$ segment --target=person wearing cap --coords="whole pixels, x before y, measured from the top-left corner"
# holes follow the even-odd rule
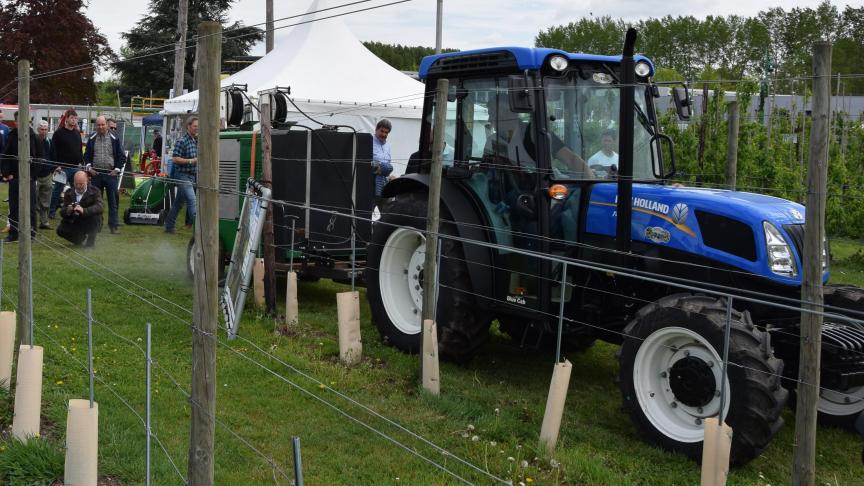
[[[30,159],[39,159],[43,158],[42,144],[38,142],[37,135],[25,120],[22,124],[17,111],[15,115],[18,127],[12,129],[8,135],[9,142],[5,147],[0,165],[0,171],[4,180],[9,181],[9,213],[10,229],[5,242],[17,242],[19,237],[19,186],[18,133],[19,127],[26,127],[30,132]],[[35,179],[30,177],[30,210],[31,236],[35,238],[36,230],[34,223],[36,219]]]
[[[95,123],[97,130],[88,138],[84,156],[84,160],[89,168],[89,172],[92,178],[91,184],[100,191],[105,190],[109,209],[109,229],[112,234],[118,233],[118,177],[120,172],[125,164],[125,156],[119,138],[109,130],[105,116],[98,116]]]
[[[82,138],[78,125],[78,113],[72,108],[68,108],[61,117],[59,126],[55,131],[51,140],[51,148],[52,152],[48,158],[58,164],[57,170],[65,172],[66,180],[71,182],[75,173],[83,168]],[[55,183],[49,213],[49,218],[53,219],[60,202],[60,196],[66,184]]]
[[[50,161],[51,147],[51,141],[48,137],[48,131],[49,127],[48,122],[44,120],[40,120],[37,127],[38,141],[42,147],[43,159],[33,165],[35,171],[37,210],[39,218],[39,229],[50,229],[51,227],[48,221],[48,216],[54,182],[53,181],[54,164]]]

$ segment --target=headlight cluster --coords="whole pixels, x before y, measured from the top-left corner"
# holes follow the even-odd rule
[[[798,273],[797,267],[790,246],[775,226],[768,222],[763,222],[769,266],[772,272],[776,274],[788,277],[795,277]]]

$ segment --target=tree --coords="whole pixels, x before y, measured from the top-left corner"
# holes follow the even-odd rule
[[[7,0],[0,3],[0,50],[0,102],[14,102],[17,98],[16,92],[17,62],[22,59],[30,60],[33,76],[69,68],[68,72],[32,79],[30,101],[38,103],[92,103],[95,99],[94,73],[101,66],[105,66],[115,57],[106,40],[83,12],[85,5],[83,0]]]
[[[432,47],[394,45],[371,41],[366,41],[362,44],[378,57],[395,69],[406,71],[418,71],[420,63],[423,57],[434,54],[436,50]],[[455,49],[442,49],[442,52],[455,52]]]
[[[177,34],[177,0],[151,0],[148,12],[132,30],[122,34],[126,44],[121,48],[122,59],[115,64],[115,69],[119,75],[122,84],[121,95],[126,100],[132,95],[153,93],[158,96],[167,96],[173,82],[174,41]],[[193,78],[195,62],[195,38],[198,24],[203,21],[216,21],[223,24],[222,61],[239,56],[247,55],[252,46],[263,39],[264,33],[261,29],[243,26],[242,21],[228,25],[226,14],[234,0],[189,0],[188,35],[184,86],[191,87]]]

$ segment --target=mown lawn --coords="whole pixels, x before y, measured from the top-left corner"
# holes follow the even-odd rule
[[[494,330],[492,339],[477,358],[463,366],[442,363],[442,397],[429,397],[418,388],[419,360],[383,345],[370,321],[365,296],[361,294],[365,360],[349,369],[338,362],[335,294],[347,287],[324,281],[300,285],[301,323],[287,334],[275,332],[275,323],[250,307],[239,329],[242,336],[285,363],[267,356],[247,342],[220,340],[218,352],[216,484],[261,484],[289,482],[269,464],[271,460],[291,476],[291,437],[302,439],[304,475],[308,484],[451,484],[458,481],[359,423],[365,424],[470,481],[486,484],[490,479],[334,394],[335,389],[495,476],[534,484],[686,485],[699,483],[699,466],[684,457],[643,444],[620,407],[621,397],[613,381],[618,369],[614,346],[599,343],[585,353],[568,356],[574,367],[559,446],[552,458],[538,452],[537,443],[553,361],[550,355],[518,349]],[[68,248],[52,233],[42,233],[34,244],[33,259],[36,343],[45,347],[43,438],[61,445],[65,431],[65,404],[69,398],[87,398],[85,292],[92,287],[95,331],[96,397],[100,407],[100,474],[123,484],[143,484],[145,429],[136,414],[144,415],[145,390],[143,349],[146,322],[153,324],[153,429],[184,477],[187,463],[190,406],[184,394],[190,388],[191,282],[186,276],[185,251],[190,232],[166,236],[159,227],[123,226],[121,235],[100,234],[95,251]],[[861,439],[845,431],[822,427],[818,437],[818,480],[820,484],[862,484]],[[794,415],[786,410],[786,426],[763,456],[730,474],[730,484],[788,484],[791,474]],[[864,285],[864,270],[848,259],[861,246],[854,242],[834,242],[834,278]],[[3,267],[4,310],[11,309],[17,293],[17,245],[6,245]],[[153,484],[181,483],[165,455],[154,442]],[[0,397],[0,422],[9,425],[8,398]],[[260,451],[267,459],[250,449],[234,433]]]

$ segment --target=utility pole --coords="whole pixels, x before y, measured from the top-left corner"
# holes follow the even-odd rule
[[[817,403],[819,399],[820,381],[821,335],[823,315],[804,311],[822,312],[823,306],[822,265],[828,158],[828,146],[831,103],[831,92],[830,79],[832,46],[830,42],[818,42],[814,44],[813,65],[814,72],[813,89],[812,123],[805,220],[805,235],[802,280],[802,301],[813,304],[802,304],[801,325],[801,342],[796,414],[792,484],[796,486],[812,486],[815,481],[815,455],[817,416]]]
[[[266,310],[269,315],[276,316],[275,248],[273,218],[274,205],[270,204],[266,209],[263,236],[264,280],[264,289]],[[261,126],[263,186],[272,190],[272,149],[270,96],[268,95],[260,106]]]
[[[735,190],[737,182],[737,158],[738,146],[739,124],[739,106],[737,100],[731,100],[728,105],[728,131],[727,148],[726,185],[728,190]]]
[[[217,22],[201,22],[198,27],[202,56],[200,60],[200,131],[198,147],[198,217],[195,227],[193,317],[192,349],[191,424],[188,466],[188,479],[190,486],[213,485],[214,475],[214,460],[216,365],[217,323],[219,318],[217,293],[218,271],[216,264],[218,257],[218,194],[220,110],[221,24]]]
[[[273,0],[265,0],[266,7],[266,31],[265,35],[266,43],[266,54],[272,51],[274,47],[274,21]]]
[[[19,244],[18,285],[17,338],[19,344],[25,344],[32,345],[32,303],[30,295],[32,283],[31,248],[31,232],[30,209],[31,205],[30,146],[30,64],[28,60],[20,60],[18,64],[18,95],[19,105],[17,122],[18,146],[18,221],[14,222],[18,227]]]
[[[185,69],[186,41],[187,37],[188,5],[188,0],[178,0],[178,24],[176,38],[174,66],[173,92],[174,97],[181,96],[183,92]],[[199,39],[201,34],[199,31]]]
[[[439,55],[442,51],[443,20],[443,0],[437,0],[436,30],[436,44],[435,53]]]

